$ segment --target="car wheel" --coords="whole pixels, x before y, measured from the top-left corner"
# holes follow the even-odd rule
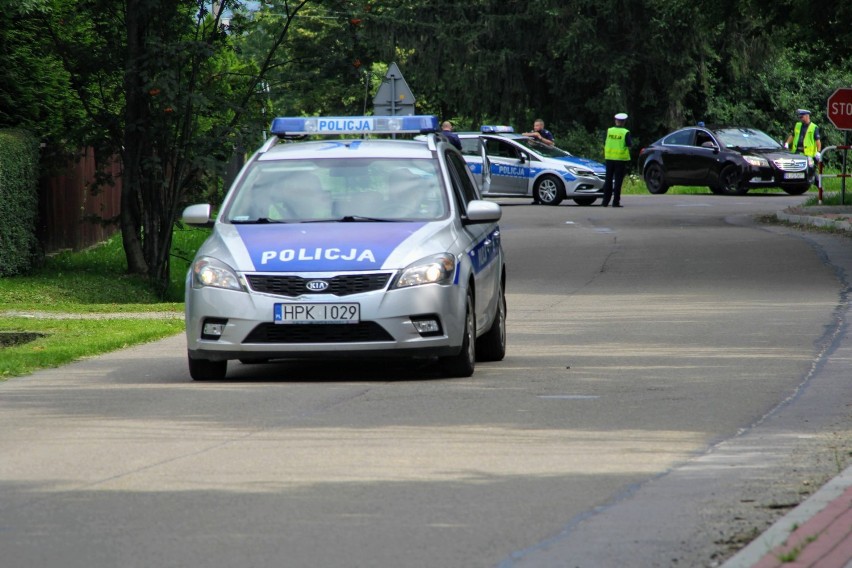
[[[545,205],[551,205],[555,206],[560,204],[565,197],[565,191],[563,183],[556,176],[550,175],[545,175],[538,179],[534,186],[534,199],[539,202]]]
[[[664,182],[663,170],[660,165],[654,162],[650,162],[645,168],[644,173],[644,178],[648,191],[652,194],[665,194],[669,188]]]
[[[472,293],[468,291],[466,302],[465,320],[462,345],[460,351],[457,355],[442,358],[440,362],[445,373],[450,377],[470,377],[474,372],[476,357],[476,327],[473,297]]]
[[[594,197],[588,197],[584,196],[582,197],[572,197],[573,201],[580,206],[590,206],[595,202],[596,198]]]
[[[743,183],[741,174],[738,168],[733,165],[726,165],[721,171],[719,177],[719,188],[722,195],[745,195],[749,189]]]
[[[227,371],[227,360],[221,361],[215,361],[204,359],[198,359],[188,356],[188,363],[190,375],[192,379],[197,381],[204,380],[220,380],[225,378]]]
[[[787,186],[782,188],[787,194],[795,196],[801,195],[807,192],[810,188],[810,184],[801,184],[803,185]]]
[[[499,296],[498,303],[494,319],[488,332],[487,332],[476,341],[476,356],[478,361],[500,361],[505,357],[506,345],[506,315],[507,311],[505,295],[502,284],[502,282],[498,291]]]

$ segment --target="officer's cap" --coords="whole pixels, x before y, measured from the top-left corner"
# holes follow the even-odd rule
[[[628,116],[626,113],[619,113],[614,116],[614,118],[617,120],[627,120]]]
[[[798,117],[799,116],[805,115],[809,115],[812,113],[808,110],[804,109],[798,109],[796,113]]]

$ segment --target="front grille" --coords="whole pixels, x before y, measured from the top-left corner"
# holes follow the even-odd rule
[[[374,273],[370,274],[363,274],[341,275],[328,278],[305,278],[297,276],[288,276],[255,274],[247,275],[247,279],[253,291],[289,297],[294,297],[304,294],[332,294],[338,296],[344,296],[384,289],[391,275],[390,273]],[[329,283],[329,287],[322,291],[310,290],[305,285],[318,280]]]
[[[807,167],[807,159],[801,158],[781,158],[772,161],[777,169],[786,172],[796,172],[805,170]]]
[[[370,321],[365,321],[357,324],[286,324],[264,323],[259,325],[244,339],[243,343],[270,344],[335,343],[372,342],[393,341],[392,336],[378,323]]]

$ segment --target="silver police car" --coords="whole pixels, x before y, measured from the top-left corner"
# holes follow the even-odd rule
[[[599,162],[575,156],[568,152],[554,146],[549,146],[514,132],[512,126],[493,126],[483,125],[480,132],[458,132],[464,157],[474,175],[481,175],[484,166],[479,145],[484,145],[490,168],[491,180],[489,186],[482,189],[485,197],[532,197],[535,202],[548,205],[558,205],[567,197],[579,205],[592,205],[597,198],[602,198],[605,175],[605,166]]]
[[[476,362],[502,360],[506,347],[506,271],[499,225],[501,206],[481,199],[478,184],[460,154],[439,132],[435,116],[367,117],[281,117],[272,121],[272,137],[255,153],[240,172],[216,216],[211,236],[199,249],[187,275],[185,313],[189,371],[194,380],[225,378],[229,359],[247,363],[287,358],[407,357],[436,359],[448,376],[471,376]],[[211,206],[201,203],[185,209],[182,220],[189,224],[211,224]],[[422,141],[400,138],[414,134],[426,134]]]

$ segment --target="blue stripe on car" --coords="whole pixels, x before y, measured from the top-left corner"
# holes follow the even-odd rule
[[[381,268],[387,258],[396,247],[425,224],[424,223],[358,223],[358,232],[353,231],[354,223],[308,223],[273,225],[239,225],[237,230],[246,247],[256,270],[274,272],[371,270]],[[353,233],[357,235],[353,240]]]
[[[472,248],[468,254],[473,267],[474,273],[479,273],[489,264],[497,258],[500,249],[499,242],[499,227]]]

